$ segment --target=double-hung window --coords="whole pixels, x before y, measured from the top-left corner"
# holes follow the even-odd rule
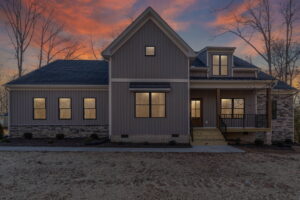
[[[46,98],[33,98],[33,119],[36,120],[46,120]]]
[[[96,119],[96,98],[84,98],[84,119],[91,120]]]
[[[71,119],[72,117],[72,111],[71,98],[59,98],[59,119],[64,120]]]
[[[244,116],[244,110],[245,106],[244,103],[244,99],[232,98],[228,99],[221,99],[221,112],[222,118],[243,118]]]
[[[212,67],[213,67],[212,71],[212,75],[215,76],[227,76],[228,74],[228,56],[226,55],[213,55],[212,62]]]
[[[135,117],[138,118],[162,118],[166,117],[166,110],[165,106],[166,102],[166,94],[161,92],[138,92],[136,93],[135,94]]]

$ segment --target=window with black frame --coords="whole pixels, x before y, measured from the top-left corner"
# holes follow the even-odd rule
[[[46,120],[47,116],[46,118],[46,98],[33,98],[33,119],[36,120]]]
[[[215,76],[227,76],[228,74],[228,56],[226,55],[213,55],[212,58],[212,75]]]
[[[228,98],[226,99],[221,99],[221,114],[222,118],[243,118],[245,113],[244,112],[245,108],[245,104],[244,99],[236,98]]]
[[[138,118],[162,118],[166,117],[165,104],[165,93],[161,92],[138,92],[136,93],[135,94],[135,117]]]
[[[96,98],[84,98],[84,119],[87,120],[95,120],[97,118],[96,111]]]
[[[59,98],[59,119],[62,120],[68,120],[72,118],[72,113],[71,98]]]

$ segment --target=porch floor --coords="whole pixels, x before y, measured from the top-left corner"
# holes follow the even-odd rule
[[[269,132],[272,130],[269,128],[263,128],[247,127],[227,127],[226,130],[226,132]]]

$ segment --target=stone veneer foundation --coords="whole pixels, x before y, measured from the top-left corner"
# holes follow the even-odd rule
[[[187,135],[176,135],[179,137],[175,137],[171,135],[128,135],[128,137],[125,137],[121,135],[112,135],[111,137],[111,141],[114,142],[134,143],[147,143],[145,142],[152,143],[168,143],[172,141],[175,141],[176,143],[185,144],[189,144],[190,140],[190,136],[186,134]]]
[[[32,133],[34,139],[35,138],[55,138],[57,133],[58,134],[64,134],[65,138],[77,138],[88,137],[92,134],[96,134],[99,136],[108,136],[108,126],[81,126],[59,125],[52,126],[46,125],[43,126],[39,125],[23,125],[21,126],[11,126],[9,136],[12,138],[19,138],[23,137],[24,133]]]

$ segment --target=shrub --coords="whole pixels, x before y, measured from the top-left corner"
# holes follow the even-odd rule
[[[4,135],[4,130],[1,124],[0,125],[0,139],[2,139]]]
[[[91,137],[88,137],[84,139],[84,144],[86,145],[90,145],[93,140]]]
[[[95,140],[99,139],[98,135],[95,133],[94,133],[90,135],[90,138]]]
[[[11,141],[6,137],[2,139],[1,138],[1,142],[10,143]]]
[[[32,133],[27,132],[23,134],[23,137],[26,139],[32,139],[33,135],[32,137]]]
[[[262,146],[264,143],[264,141],[260,139],[256,139],[255,141],[255,145],[260,146]]]
[[[56,134],[56,139],[60,140],[64,139],[65,135],[64,137],[64,134],[58,133],[60,134]]]
[[[238,137],[235,141],[235,144],[238,145],[241,143],[241,139],[239,138]]]
[[[48,143],[49,144],[53,144],[55,142],[53,140],[49,140]]]

